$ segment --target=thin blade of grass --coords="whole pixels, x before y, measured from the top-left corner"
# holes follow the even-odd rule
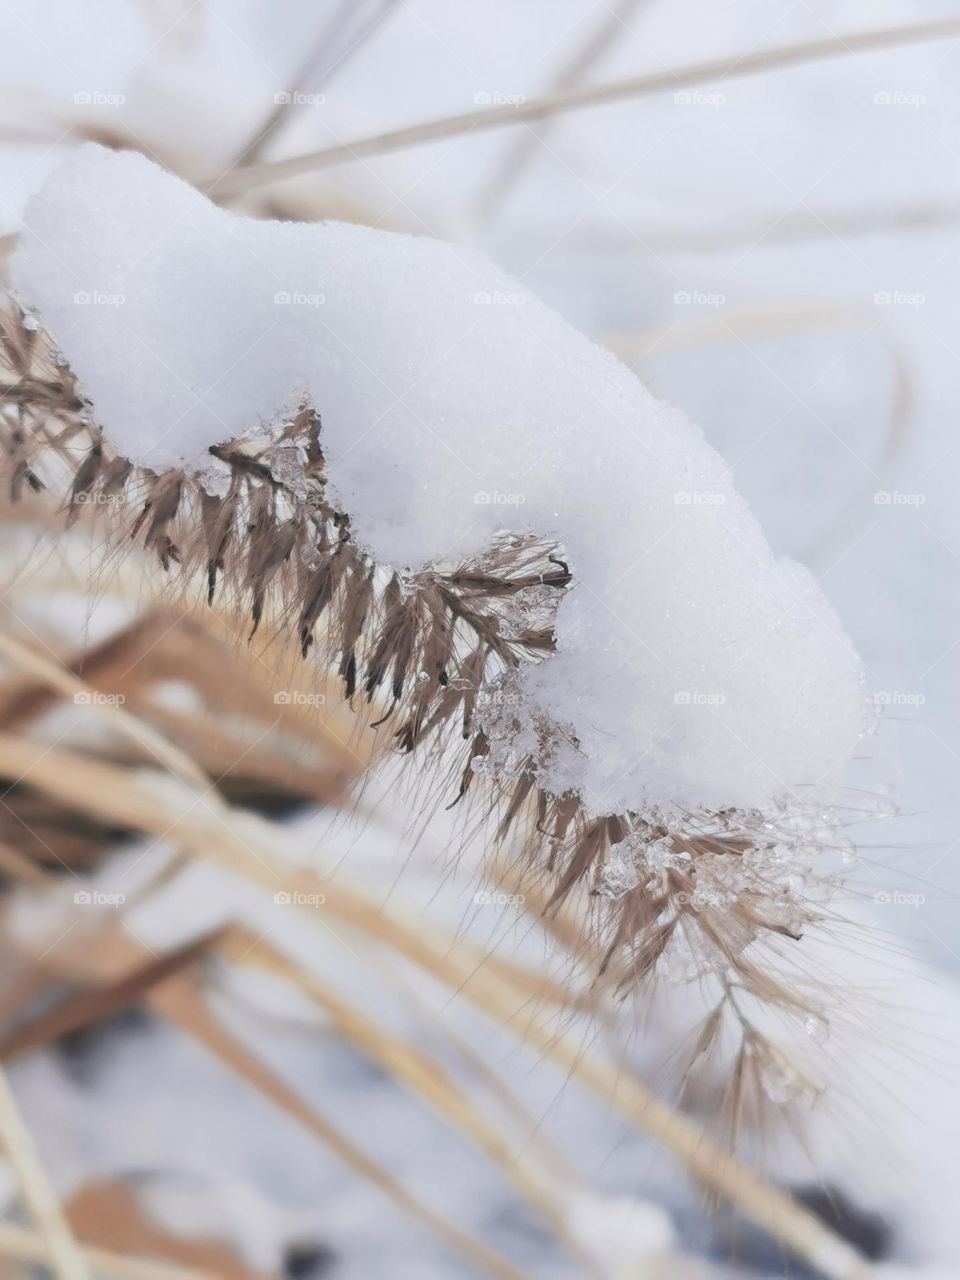
[[[593,86],[577,86],[555,94],[460,113],[276,161],[257,164],[219,175],[199,185],[216,200],[238,195],[269,182],[290,178],[340,163],[384,154],[413,145],[509,125],[544,119],[567,112],[712,81],[741,78],[769,70],[911,43],[960,37],[960,18],[943,20],[848,33],[711,60]]]
[[[482,1273],[503,1280],[525,1280],[524,1274],[489,1247],[446,1220],[398,1182],[389,1172],[356,1146],[339,1130],[275,1075],[238,1040],[216,1021],[189,980],[181,975],[154,989],[150,997],[151,1006],[196,1040],[237,1075],[316,1136],[353,1171],[378,1188],[401,1209],[428,1229]]]

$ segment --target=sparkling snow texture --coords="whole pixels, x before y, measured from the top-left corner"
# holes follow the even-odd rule
[[[594,813],[664,804],[764,807],[777,795],[826,793],[838,780],[864,729],[859,662],[840,624],[807,570],[774,557],[757,522],[733,488],[727,466],[687,420],[652,396],[631,373],[478,253],[450,244],[347,224],[282,224],[232,216],[139,155],[85,145],[52,175],[30,203],[12,277],[22,303],[35,310],[78,375],[110,440],[125,456],[157,470],[179,465],[204,469],[206,447],[275,421],[307,395],[319,411],[332,491],[351,515],[357,539],[382,563],[409,567],[477,552],[502,527],[560,539],[577,581],[558,613],[559,653],[520,678],[527,705],[564,725],[571,739],[546,778],[555,790],[574,785]]]

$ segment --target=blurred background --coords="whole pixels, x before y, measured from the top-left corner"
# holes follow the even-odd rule
[[[884,1009],[822,1047],[826,1086],[857,1105],[821,1105],[784,1125],[797,1140],[786,1153],[780,1133],[747,1134],[743,1156],[873,1257],[960,1275],[952,1203],[960,1162],[951,1103],[958,1032],[960,671],[960,6],[942,1],[532,0],[465,5],[442,0],[1,0],[0,5],[0,258],[5,272],[28,195],[80,139],[140,150],[237,211],[259,217],[350,220],[478,245],[691,417],[725,457],[777,550],[811,566],[859,648],[882,723],[852,774],[845,912],[875,930],[865,947],[840,930],[818,958],[838,990],[869,993]],[[0,874],[0,1050],[12,1091],[3,1100],[0,1249],[12,1274],[341,1278],[816,1275],[737,1213],[711,1203],[641,1118],[646,1088],[676,1100],[698,995],[678,988],[649,1003],[593,1001],[577,907],[545,921],[535,891],[506,866],[479,880],[485,833],[465,839],[442,809],[429,821],[354,726],[333,685],[324,691],[274,633],[247,646],[244,619],[172,590],[138,549],[109,547],[94,512],[67,532],[53,505],[38,497],[0,507]],[[472,117],[441,139],[343,149],[402,127],[493,109],[517,118],[492,129]],[[722,1057],[713,1077],[679,1103],[709,1129],[724,1086]],[[569,109],[579,87],[653,76],[614,103]],[[266,164],[318,152],[295,178]],[[841,38],[865,29],[890,33],[864,47]],[[556,107],[528,120],[524,108],[546,94]],[[756,66],[757,51],[790,47],[794,54]],[[922,40],[901,28],[945,20]]]

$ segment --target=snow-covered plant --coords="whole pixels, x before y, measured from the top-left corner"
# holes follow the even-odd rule
[[[424,768],[451,772],[451,803],[469,794],[498,818],[498,836],[546,881],[551,908],[573,893],[589,894],[603,938],[601,967],[622,987],[657,976],[683,981],[711,974],[744,1029],[750,1058],[770,1063],[738,1005],[742,991],[810,1020],[818,1008],[757,951],[762,940],[788,954],[818,910],[814,863],[822,848],[839,844],[829,803],[865,727],[858,660],[829,605],[804,569],[775,558],[717,455],[679,414],[657,402],[634,376],[480,256],[455,246],[348,225],[264,223],[230,215],[141,157],[87,145],[54,174],[31,204],[12,276],[19,305],[3,318],[4,441],[12,496],[50,486],[73,517],[84,507],[108,510],[117,535],[139,537],[168,569],[203,570],[210,602],[224,586],[249,612],[253,631],[268,616],[296,630],[301,650],[338,675],[349,698],[367,705],[371,725]]]

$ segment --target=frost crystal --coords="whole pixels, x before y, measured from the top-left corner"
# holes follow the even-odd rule
[[[268,462],[271,474],[278,483],[283,485],[301,501],[306,499],[307,491],[305,467],[301,451],[297,445],[280,445],[269,451]]]
[[[501,619],[501,634],[508,638],[517,638],[526,631],[553,628],[558,608],[562,597],[557,590],[546,586],[530,586],[519,591],[506,602]]]
[[[613,900],[618,900],[639,884],[640,880],[635,861],[630,851],[624,849],[622,843],[613,847],[603,868],[601,883],[598,892],[601,896]]]
[[[479,690],[476,703],[475,722],[487,738],[490,768],[499,778],[513,777],[523,765],[532,766],[541,778],[549,761],[549,747],[553,737],[552,726],[525,700],[517,673],[508,671]]]
[[[218,459],[212,459],[199,473],[199,479],[202,486],[207,493],[214,497],[224,498],[230,490],[231,476],[230,466]]]
[[[661,837],[642,846],[644,862],[651,873],[655,876],[661,875],[664,871],[674,869],[689,869],[691,862],[690,854],[684,850],[676,850],[673,841],[668,837]]]
[[[842,838],[820,807],[795,802],[773,806],[771,817],[763,818],[755,813],[730,811],[712,818],[688,816],[686,828],[675,836],[650,837],[650,830],[662,830],[668,820],[661,814],[612,849],[620,859],[628,850],[650,897],[660,896],[664,905],[656,924],[668,930],[656,970],[669,981],[684,982],[729,969],[743,951],[770,929],[799,939],[825,890],[815,873],[815,861],[824,848],[841,848]],[[825,1037],[830,1029],[818,1019],[810,1018],[806,1030],[813,1039]]]
[[[690,868],[691,862],[688,852],[675,850],[672,840],[668,837],[652,838],[646,829],[639,829],[629,833],[624,839],[612,846],[603,869],[598,893],[605,898],[618,899],[631,889],[642,883],[650,890],[658,889],[663,872],[670,869]]]

